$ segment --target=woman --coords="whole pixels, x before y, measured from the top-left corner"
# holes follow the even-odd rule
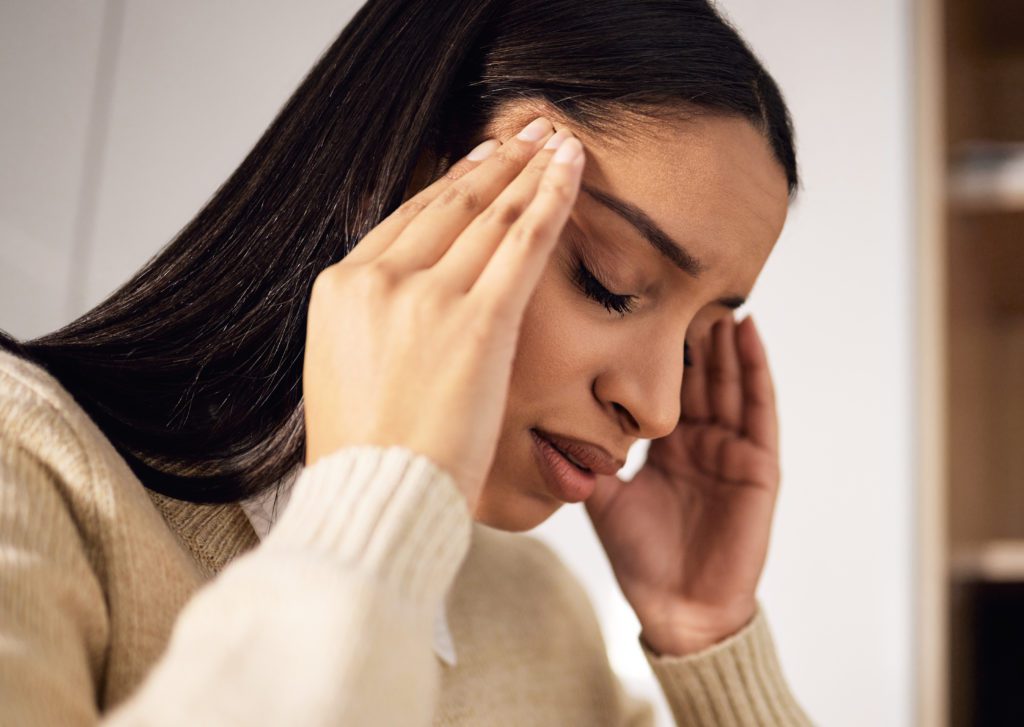
[[[0,353],[0,675],[3,721],[15,724],[573,724],[651,724],[651,708],[625,694],[609,667],[591,605],[573,576],[539,540],[522,535],[567,502],[583,502],[642,629],[639,640],[680,724],[807,724],[782,677],[755,590],[764,562],[779,479],[776,409],[765,354],[752,321],[732,322],[781,232],[797,179],[791,124],[777,87],[742,41],[705,1],[370,1],[322,57],[239,168],[174,241],[110,298],[64,329]],[[646,464],[628,485],[615,477],[630,444],[653,439]],[[258,511],[280,495],[268,533]]]

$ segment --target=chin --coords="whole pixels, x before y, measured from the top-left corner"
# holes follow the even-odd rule
[[[513,490],[485,487],[473,516],[474,521],[493,528],[510,532],[523,532],[533,529],[545,521],[560,508],[563,503],[550,497],[523,490]]]

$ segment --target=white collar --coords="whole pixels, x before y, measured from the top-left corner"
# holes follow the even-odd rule
[[[262,540],[269,531],[277,517],[282,513],[290,497],[292,486],[302,468],[296,468],[293,473],[281,480],[278,485],[269,488],[264,492],[248,500],[244,500],[239,503],[250,521],[258,537]],[[443,601],[434,621],[433,648],[437,656],[450,666],[456,666],[457,660],[454,645],[446,615],[445,603]]]

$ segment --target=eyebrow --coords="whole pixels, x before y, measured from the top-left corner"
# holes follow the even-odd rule
[[[585,182],[581,182],[580,188],[597,201],[629,222],[654,249],[691,277],[697,279],[708,269],[707,265],[691,253],[680,243],[663,231],[651,217],[638,207],[607,192],[599,189]],[[721,305],[734,311],[746,303],[746,298],[739,296],[729,296],[715,301]]]

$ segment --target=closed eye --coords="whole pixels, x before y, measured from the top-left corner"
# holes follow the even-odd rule
[[[574,278],[577,285],[583,293],[593,300],[601,304],[607,309],[618,313],[622,316],[633,311],[633,304],[638,296],[612,293],[593,275],[583,262],[577,258],[575,266],[575,273]]]
[[[622,318],[628,313],[633,312],[633,306],[638,296],[630,294],[617,294],[608,290],[589,269],[578,253],[574,252],[572,258],[572,277],[575,284],[587,297],[603,306],[610,312],[617,312]],[[693,365],[690,355],[689,343],[684,340],[684,366],[689,368]],[[577,240],[572,240],[575,246],[579,244]]]

